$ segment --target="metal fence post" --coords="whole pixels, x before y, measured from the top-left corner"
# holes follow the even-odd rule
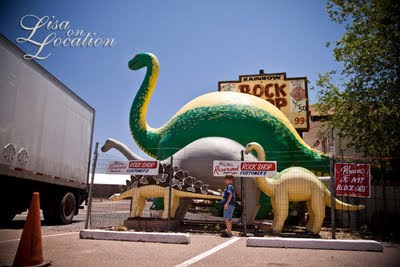
[[[87,210],[85,224],[85,229],[88,229],[89,227],[89,220],[91,216],[92,200],[92,190],[94,179],[95,172],[96,168],[98,153],[98,142],[96,142],[94,153],[93,162],[92,161],[91,179],[90,186],[89,184],[88,201]]]
[[[169,191],[168,212],[168,223],[167,228],[169,232],[170,230],[171,207],[172,189],[172,181],[174,172],[173,167],[173,158],[171,155],[170,162],[171,170],[169,184]],[[165,210],[165,207],[164,208]]]
[[[243,177],[241,177],[241,200],[242,208],[241,221],[243,226],[243,230],[245,237],[247,234],[247,217],[246,202],[245,183],[243,180]],[[244,152],[242,149],[241,154],[241,161],[244,161]]]
[[[335,217],[335,192],[334,163],[335,165],[333,155],[334,155],[333,138],[333,130],[331,127],[329,130],[329,134],[328,138],[330,154],[330,170],[331,194],[331,229],[332,239],[336,239],[336,235],[335,230],[336,232]]]

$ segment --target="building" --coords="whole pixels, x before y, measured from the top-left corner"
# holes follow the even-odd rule
[[[308,132],[304,132],[302,136],[305,142],[313,148],[318,150],[324,153],[329,153],[328,134],[328,128],[324,125],[324,121],[329,120],[329,116],[333,114],[331,112],[327,115],[321,115],[321,114],[314,105],[309,105],[309,117],[310,119],[309,123],[310,127]],[[338,132],[334,130],[334,136],[333,140],[334,150],[334,156],[361,156],[361,154],[356,152],[354,148],[347,148],[349,141],[341,137]]]

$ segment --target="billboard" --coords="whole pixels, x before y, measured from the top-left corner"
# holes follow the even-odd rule
[[[159,161],[148,161],[132,160],[130,161],[110,161],[107,166],[106,173],[109,174],[119,174],[140,175],[158,175],[159,165]]]
[[[240,75],[238,81],[222,81],[218,82],[218,91],[228,91],[239,92],[253,95],[264,99],[274,105],[284,113],[295,128],[299,131],[309,131],[308,108],[308,96],[307,77],[287,78],[285,73],[281,73],[267,74],[261,73],[256,75]]]
[[[254,162],[240,161],[231,161],[213,160],[213,176],[217,176],[222,177],[228,175],[232,175],[238,177],[257,177],[261,176],[268,177],[274,177],[277,173],[277,161],[258,161]]]
[[[335,176],[335,191],[337,196],[343,196],[360,197],[369,198],[371,193],[370,189],[371,185],[370,168],[370,164],[341,163],[336,163],[334,172]]]

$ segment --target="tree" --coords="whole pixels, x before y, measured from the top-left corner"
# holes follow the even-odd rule
[[[321,113],[327,114],[329,110],[334,112],[327,124],[339,131],[340,135],[350,140],[350,146],[361,152],[366,156],[377,157],[394,157],[400,155],[400,62],[400,1],[396,0],[327,0],[327,10],[332,20],[345,26],[345,31],[342,37],[332,44],[327,42],[328,47],[333,45],[333,57],[344,65],[340,71],[333,70],[320,76],[316,84],[319,89],[317,107]]]

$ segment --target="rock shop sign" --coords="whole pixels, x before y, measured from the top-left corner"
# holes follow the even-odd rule
[[[305,77],[297,78],[286,78],[286,73],[266,74],[264,74],[261,70],[259,75],[240,75],[238,81],[220,81],[218,84],[218,91],[231,91],[249,94],[262,98],[271,103],[281,110],[288,118],[295,128],[299,131],[309,131],[308,113],[308,97],[307,80]]]
[[[277,173],[277,161],[258,161],[254,162],[238,161],[229,161],[213,160],[213,176],[219,176],[219,177],[228,175],[232,175],[238,177],[260,177],[258,176],[274,177]]]
[[[120,174],[141,175],[158,175],[159,165],[159,161],[146,161],[132,160],[130,161],[111,161],[108,163],[106,173],[109,174]]]

